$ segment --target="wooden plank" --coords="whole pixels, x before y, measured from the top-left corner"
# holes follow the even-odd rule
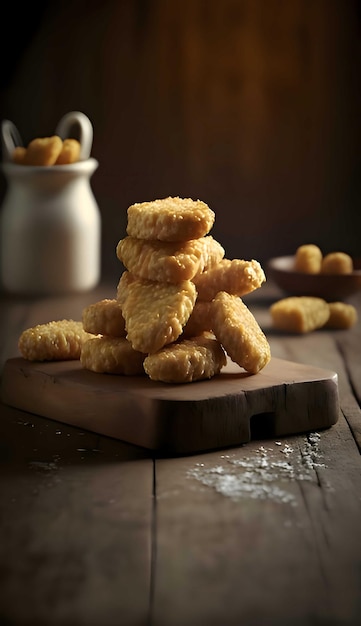
[[[144,451],[129,445],[1,405],[0,436],[0,491],[1,529],[0,556],[2,579],[0,590],[0,623],[48,625],[79,624],[93,625],[123,623],[136,625],[147,622],[150,590],[153,469],[152,459]]]
[[[349,417],[352,408],[354,420],[361,421],[361,415],[335,334],[322,331],[299,337],[274,332],[271,328],[268,309],[254,301],[253,311],[267,333],[273,356],[321,367],[329,367],[338,373],[341,408],[339,421],[331,429],[300,436],[267,439],[236,448],[189,457],[156,461],[156,493],[157,525],[153,620],[155,626],[201,625],[206,623],[212,626],[220,623],[275,626],[292,624],[302,626],[319,623],[354,626],[358,625],[361,606],[359,567],[361,556],[361,507],[360,503],[361,475],[360,455],[355,442],[354,431],[342,415]],[[354,360],[348,359],[352,373]]]
[[[361,511],[359,496],[361,487],[360,459],[354,441],[346,423],[342,418],[332,429],[310,436],[271,439],[226,451],[178,459],[158,460],[156,465],[157,503],[157,527],[155,581],[153,620],[155,626],[238,624],[275,626],[293,624],[305,626],[312,623],[358,625],[361,606],[358,565],[361,557],[360,523]]]
[[[360,408],[361,388],[361,374],[360,355],[361,341],[360,324],[358,323],[355,327],[346,331],[320,331],[312,333],[304,337],[297,337],[275,333],[267,326],[267,333],[272,353],[280,358],[291,359],[301,363],[306,363],[319,367],[329,367],[338,374],[339,395],[342,400],[341,406],[343,414],[347,421],[359,448],[361,451],[361,412]]]
[[[338,400],[337,377],[334,372],[274,358],[258,375],[249,375],[231,360],[219,375],[210,380],[184,385],[168,385],[152,381],[146,376],[127,377],[98,374],[83,369],[79,361],[31,362],[21,359],[9,359],[5,365],[1,391],[3,401],[12,406],[133,443],[151,449],[171,454],[187,453],[239,444],[250,440],[253,426],[265,423],[275,436],[331,426],[338,418]]]
[[[300,338],[276,333],[270,328],[267,302],[254,299],[254,310],[266,329],[274,357],[337,371],[342,412],[336,426],[315,433],[263,440],[211,453],[156,460],[156,504],[152,509],[153,466],[149,452],[78,428],[7,407],[0,406],[0,493],[1,525],[0,559],[4,583],[0,587],[0,622],[22,624],[34,622],[40,626],[62,626],[66,623],[97,625],[149,623],[153,626],[238,624],[277,626],[323,624],[358,626],[361,608],[359,566],[361,558],[360,456],[355,445],[353,424],[361,422],[360,410],[354,394],[357,371],[357,349],[350,337],[359,338],[359,329],[350,332],[346,350],[340,349],[342,334],[322,331]],[[38,301],[28,305],[21,301],[7,309],[1,355],[14,356],[18,330],[34,323],[55,310],[70,313],[79,309],[67,299],[55,303]],[[18,311],[14,318],[9,311]]]
[[[349,330],[341,331],[334,331],[333,335],[336,345],[344,363],[347,374],[350,393],[347,397],[347,402],[343,401],[343,412],[351,428],[360,451],[361,451],[361,421],[360,417],[361,395],[361,319],[355,326]],[[360,313],[361,309],[361,294],[358,294],[350,300],[350,304],[353,304]]]

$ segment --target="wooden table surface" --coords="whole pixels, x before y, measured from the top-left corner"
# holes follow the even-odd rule
[[[269,305],[283,294],[268,283],[246,301],[269,338],[273,356],[337,371],[341,409],[337,424],[324,431],[289,437],[258,439],[239,447],[186,456],[161,458],[144,449],[1,405],[0,432],[0,502],[1,512],[0,557],[0,625],[75,626],[147,625],[152,626],[316,626],[359,625],[361,618],[361,322],[349,331],[318,331],[302,337],[277,333],[270,328]],[[18,356],[17,341],[22,329],[54,319],[69,318],[80,319],[82,307],[99,299],[114,296],[114,289],[105,285],[83,295],[49,298],[0,297],[1,342],[0,347],[1,369],[8,358]],[[359,294],[349,300],[357,306],[361,320],[361,298]]]

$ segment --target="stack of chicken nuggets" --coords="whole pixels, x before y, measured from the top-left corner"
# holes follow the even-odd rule
[[[117,373],[126,375],[146,373],[151,379],[169,383],[183,383],[210,378],[219,373],[227,361],[226,354],[248,372],[253,374],[259,372],[270,360],[270,348],[266,337],[241,297],[260,287],[265,280],[264,273],[258,261],[230,260],[225,258],[225,249],[209,234],[216,215],[203,201],[170,197],[164,199],[134,204],[128,208],[127,236],[119,241],[116,252],[125,269],[120,278],[115,299],[97,302],[84,309],[82,319],[84,330],[94,336],[83,343],[80,359],[84,368],[98,372]]]

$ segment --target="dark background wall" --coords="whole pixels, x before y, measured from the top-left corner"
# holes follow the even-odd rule
[[[52,135],[59,119],[68,111],[80,110],[87,114],[95,127],[92,155],[100,161],[91,183],[103,217],[103,273],[117,281],[120,266],[115,257],[115,245],[125,233],[127,207],[134,202],[174,195],[203,199],[217,214],[212,234],[224,245],[228,258],[255,258],[264,263],[271,256],[291,253],[302,243],[316,242],[326,252],[338,249],[361,257],[360,180],[360,127],[361,12],[358,0],[110,0],[97,1],[27,2],[20,15],[17,3],[3,7],[2,27],[10,32],[10,43],[2,37],[0,114],[16,123],[25,143],[38,136]],[[2,177],[0,192],[3,197],[6,183]]]

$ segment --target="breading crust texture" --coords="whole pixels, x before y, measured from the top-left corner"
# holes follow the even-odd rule
[[[267,339],[250,310],[239,297],[231,295],[225,292],[219,292],[212,303],[213,311],[212,317],[213,323],[213,331],[231,359],[247,371],[253,374],[257,373],[267,365],[271,357],[270,347]]]
[[[177,340],[180,335],[192,312],[196,299],[197,294],[194,284],[190,281],[183,281],[177,284],[160,283],[143,279],[131,278],[127,280],[122,278],[118,286],[118,291],[126,326],[127,338],[135,350],[147,353],[155,352],[167,344]]]
[[[83,343],[93,336],[85,331],[81,321],[62,319],[64,320],[53,321],[26,329],[19,337],[18,345],[20,353],[25,359],[33,361],[45,361],[68,360],[79,359]]]
[[[327,302],[321,298],[310,296],[291,296],[277,301],[270,307],[270,311],[274,327],[280,330],[302,334],[307,333],[322,327],[326,324],[330,316],[330,310]]]
[[[84,308],[82,312],[82,321],[84,330],[93,334],[98,335],[98,334],[119,337],[125,337],[126,333],[125,328],[125,321],[123,317],[120,303],[115,299],[103,299],[103,300],[93,303]]]
[[[244,260],[236,259],[231,260],[227,259],[222,259],[208,270],[196,276],[193,280],[197,290],[199,300],[209,301],[213,299],[219,291],[224,291],[232,295],[243,296],[259,288],[266,279],[264,272],[259,262],[255,260],[248,261]]]
[[[127,376],[139,375],[144,374],[143,362],[146,355],[134,350],[129,342],[124,338],[102,336],[90,339],[83,344],[81,351],[80,359],[81,363],[84,368],[98,373],[119,374]]]
[[[183,242],[165,242],[154,240],[144,240],[128,236],[119,241],[116,250],[117,257],[122,262],[126,269],[139,277],[160,282],[178,283],[184,280],[190,280],[197,274],[219,262],[226,253],[223,248],[211,235],[197,239],[193,239]]]
[[[127,234],[140,239],[158,239],[162,241],[184,241],[205,236],[213,226],[215,218],[214,212],[202,201],[176,197],[168,197],[163,199],[133,204],[128,208],[127,217],[128,215]]]
[[[148,376],[153,380],[176,384],[193,382],[199,380],[208,379],[218,374],[226,363],[226,356],[220,343],[210,334],[203,334],[203,335],[180,341],[167,346],[154,354],[148,356],[144,361],[144,369]]]

